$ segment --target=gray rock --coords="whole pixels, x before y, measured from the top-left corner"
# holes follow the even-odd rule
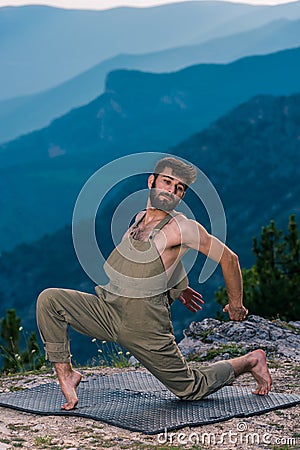
[[[290,320],[289,325],[300,331],[300,321],[291,321]]]
[[[222,322],[215,319],[207,318],[200,322],[192,322],[187,330],[184,330],[184,338],[179,344],[180,349],[185,357],[196,357],[200,360],[204,360],[208,359],[215,360],[220,359],[220,356],[227,359],[233,356],[237,356],[258,348],[265,350],[267,354],[288,357],[300,362],[300,321],[296,321],[287,323],[279,320],[271,321],[258,316],[250,315],[246,321],[240,322],[228,321],[230,322]]]
[[[11,448],[11,445],[9,444],[7,444],[0,442],[0,450],[6,450]]]
[[[131,366],[136,366],[140,365],[140,362],[133,356],[131,356],[128,361],[128,364]]]

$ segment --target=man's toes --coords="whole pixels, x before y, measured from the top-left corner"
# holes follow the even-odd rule
[[[260,395],[264,395],[268,394],[269,390],[270,390],[268,386],[267,385],[266,383],[265,385],[259,386],[253,391],[253,394]]]
[[[257,395],[261,395],[261,390],[262,389],[258,388],[257,389],[253,391],[252,390],[253,394]]]
[[[61,408],[62,410],[66,410],[68,411],[74,409],[76,405],[76,403],[75,403],[68,402],[64,404]]]

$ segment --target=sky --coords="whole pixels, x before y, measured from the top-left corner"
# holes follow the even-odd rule
[[[17,6],[33,4],[46,5],[64,8],[81,9],[90,9],[99,10],[108,9],[121,6],[146,7],[157,6],[162,4],[175,3],[189,0],[0,0],[0,7],[7,6]],[[245,3],[257,5],[267,4],[271,5],[289,3],[292,1],[290,0],[228,0],[235,3]]]

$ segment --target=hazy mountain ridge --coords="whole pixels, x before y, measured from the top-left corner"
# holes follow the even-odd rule
[[[0,249],[7,250],[21,242],[33,241],[47,232],[52,232],[71,220],[72,209],[82,185],[93,172],[114,158],[139,151],[165,151],[197,132],[244,101],[260,93],[285,94],[300,91],[300,66],[299,62],[300,48],[263,56],[245,58],[229,65],[206,65],[194,66],[172,74],[153,74],[130,71],[112,71],[107,80],[107,90],[102,96],[82,108],[75,109],[65,116],[56,120],[47,128],[30,134],[0,147],[0,164],[1,169],[0,188],[2,193],[0,204],[4,214],[0,226]]]
[[[243,265],[249,264],[247,244],[252,236],[260,232],[257,224],[266,225],[272,218],[281,227],[286,227],[288,216],[292,213],[299,217],[300,209],[299,203],[300,189],[299,183],[300,171],[300,135],[299,131],[300,111],[300,93],[286,97],[259,96],[239,106],[230,113],[217,121],[205,130],[171,150],[174,154],[183,155],[202,169],[213,182],[224,204],[228,225],[228,237],[240,254]]]
[[[206,33],[206,40],[218,37],[229,35],[227,34],[237,33],[259,27],[269,22],[280,18],[293,20],[299,18],[300,10],[300,2],[298,1],[270,6],[266,5],[260,5],[260,8],[251,10],[247,13],[227,21],[223,24],[221,30],[217,23],[210,32]],[[193,39],[190,43],[194,44],[202,41],[202,34],[200,31],[198,38]]]
[[[139,150],[163,150],[173,145],[204,128],[219,117],[228,112],[240,103],[260,94],[285,95],[300,91],[300,47],[267,55],[246,57],[227,65],[207,64],[195,65],[173,73],[161,74],[127,70],[117,70],[109,73],[106,80],[106,86],[104,94],[83,107],[75,109],[61,118],[57,119],[48,127],[21,137],[14,141],[0,145],[0,168],[25,162],[49,160],[53,146],[58,147],[62,153],[71,154],[81,153],[84,147],[86,153],[92,150],[105,151],[110,148],[112,158],[127,151],[132,152]]]
[[[300,20],[279,19],[256,29],[219,38],[197,45],[174,48],[153,53],[137,55],[125,54],[119,55],[102,62],[91,69],[60,85],[55,88],[34,95],[17,98],[0,102],[0,141],[5,142],[21,135],[48,125],[50,121],[66,113],[71,109],[82,105],[91,101],[103,92],[105,79],[108,72],[117,69],[135,69],[154,72],[165,72],[178,70],[190,65],[202,63],[227,63],[247,55],[265,54],[293,47],[300,46]]]
[[[0,49],[1,66],[0,79],[0,100],[41,92],[58,85],[107,59],[122,53],[141,53],[158,51],[179,46],[195,44],[256,28],[278,19],[289,19],[294,20],[300,18],[300,2],[274,6],[258,6],[220,1],[194,1],[147,8],[119,8],[103,11],[69,10],[39,6],[5,7],[0,8],[0,28],[1,32]]]
[[[239,254],[242,266],[248,266],[252,263],[251,244],[252,237],[260,234],[261,227],[274,218],[278,227],[286,228],[288,216],[294,212],[299,223],[299,206],[300,188],[299,184],[300,150],[299,122],[300,116],[300,94],[284,97],[259,96],[240,106],[214,123],[210,127],[169,151],[193,162],[213,181],[224,205],[228,227],[228,244]],[[46,236],[31,244],[20,245],[11,252],[3,252],[0,259],[1,316],[7,306],[17,308],[27,327],[34,326],[34,306],[36,297],[41,290],[50,286],[84,289],[92,292],[94,283],[89,280],[79,265],[73,250],[70,227],[66,227],[53,234]],[[188,276],[193,287],[202,291],[206,300],[205,314],[209,315],[215,306],[211,303],[214,290],[223,282],[219,271],[203,286],[198,286],[198,277],[202,263],[200,259]],[[106,204],[104,214],[100,214],[101,235],[108,237],[99,241],[107,253],[112,249],[112,243],[109,238],[109,218],[120,201],[126,194],[126,189],[118,188]],[[177,332],[187,325],[191,319],[190,313],[183,314],[182,309],[175,306],[173,313]],[[188,191],[186,201],[199,221],[208,226],[192,193]],[[134,190],[142,187],[141,180],[136,183],[130,182],[128,189]],[[75,169],[69,168],[71,178],[76,173]]]
[[[0,27],[1,31],[0,54],[2,69],[0,73],[0,99],[33,93],[53,87],[107,59],[120,53],[142,53],[160,50],[184,44],[194,38],[201,27],[202,41],[207,33],[214,26],[253,10],[255,6],[234,4],[225,2],[203,2],[199,1],[170,4],[151,8],[117,8],[103,11],[58,9],[44,6],[0,7]]]

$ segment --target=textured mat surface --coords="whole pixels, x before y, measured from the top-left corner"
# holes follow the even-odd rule
[[[289,394],[271,393],[267,396],[261,397],[253,394],[248,390],[235,386],[227,386],[203,400],[190,402],[180,400],[167,390],[161,383],[148,373],[135,371],[122,373],[110,376],[91,376],[80,384],[77,391],[79,400],[78,408],[69,412],[61,411],[61,406],[65,401],[58,385],[54,382],[16,392],[0,394],[0,405],[32,413],[51,415],[71,415],[91,418],[134,431],[139,431],[149,434],[153,434],[176,428],[206,424],[222,421],[235,417],[245,417],[284,407],[292,406],[300,402],[300,396]]]

